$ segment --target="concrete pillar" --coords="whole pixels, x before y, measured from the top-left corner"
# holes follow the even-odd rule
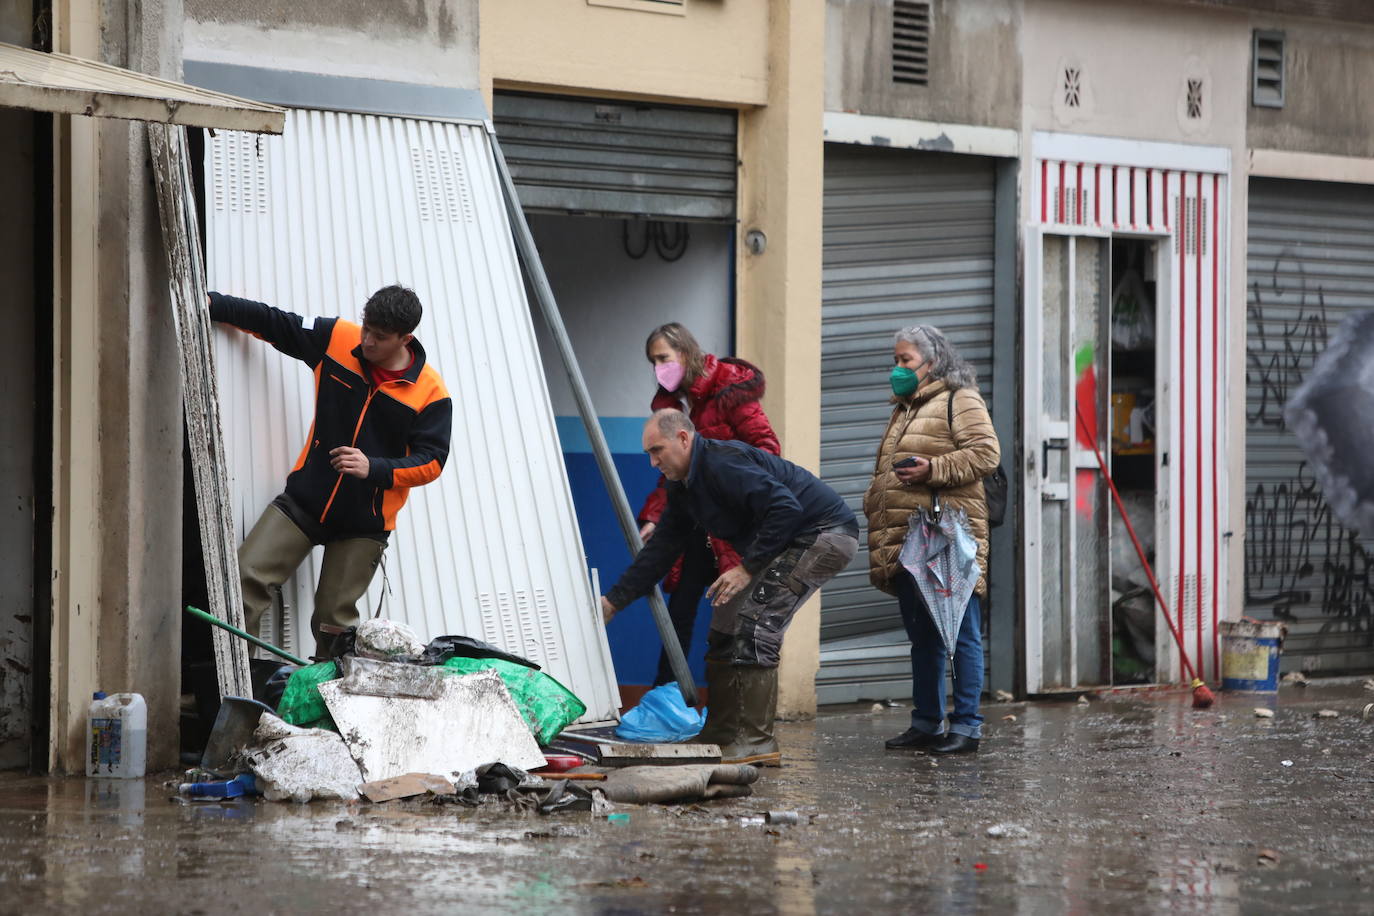
[[[55,119],[54,466],[52,700],[49,763],[56,770],[78,771],[84,768],[84,715],[93,690],[141,692],[149,703],[149,769],[176,764],[180,683],[181,411],[177,353],[144,128],[131,122],[62,116]],[[180,74],[181,7],[177,0],[122,6],[70,0],[54,7],[56,50],[173,78]]]
[[[742,112],[740,130],[741,173],[737,303],[737,334],[739,355],[760,365],[769,380],[765,408],[780,436],[785,457],[818,473],[820,446],[820,378],[824,51],[824,4],[770,0],[769,75],[766,106]],[[787,718],[813,715],[816,709],[815,676],[819,662],[820,598],[801,608],[787,635],[782,656],[779,714]],[[753,229],[763,233],[767,245],[761,254],[752,253],[746,240]]]

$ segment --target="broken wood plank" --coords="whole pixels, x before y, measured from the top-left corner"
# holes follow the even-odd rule
[[[616,768],[621,767],[651,765],[713,764],[722,762],[719,746],[712,744],[598,744],[599,766]]]
[[[191,460],[208,596],[208,613],[242,630],[244,621],[237,555],[238,538],[231,507],[217,384],[214,366],[212,332],[184,128],[163,124],[147,124],[179,351],[187,444]],[[247,646],[243,641],[219,628],[211,629],[221,696],[252,697]]]

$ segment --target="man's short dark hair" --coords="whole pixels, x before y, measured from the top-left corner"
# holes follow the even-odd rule
[[[390,285],[377,290],[365,304],[362,315],[362,324],[390,333],[411,334],[419,324],[423,310],[417,295],[411,289],[397,285]]]
[[[690,433],[696,433],[695,425],[684,411],[673,408],[666,408],[655,411],[651,416],[650,422],[654,423],[659,433],[666,437],[673,437],[680,431],[684,430]]]

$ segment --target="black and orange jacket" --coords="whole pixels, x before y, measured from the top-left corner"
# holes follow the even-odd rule
[[[313,520],[328,529],[360,536],[394,530],[397,513],[408,498],[409,488],[431,482],[440,475],[449,452],[453,404],[437,371],[427,363],[424,350],[414,338],[409,345],[415,357],[402,379],[375,385],[369,364],[362,358],[360,325],[342,319],[318,317],[310,327],[302,317],[261,303],[211,292],[210,318],[230,324],[267,341],[282,353],[300,359],[314,370],[316,393],[315,412],[310,434],[287,480],[286,493]],[[337,473],[330,464],[330,450],[340,446],[356,447],[368,457],[370,469],[366,479]]]

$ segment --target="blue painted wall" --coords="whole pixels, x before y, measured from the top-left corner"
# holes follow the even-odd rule
[[[562,443],[583,545],[590,567],[597,569],[603,592],[609,589],[629,564],[631,559],[579,417],[558,417],[558,432]],[[646,599],[641,599],[620,612],[607,628],[618,683],[626,685],[648,685],[653,682],[662,645]],[[601,417],[601,425],[613,453],[615,463],[633,510],[636,514],[659,478],[641,449],[641,433],[644,420],[640,417]],[[687,649],[690,669],[698,683],[704,683],[704,652],[710,613],[709,602],[701,601],[692,644]]]

